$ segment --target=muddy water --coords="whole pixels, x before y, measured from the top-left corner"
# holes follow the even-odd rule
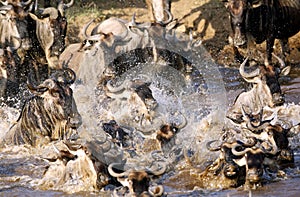
[[[46,169],[47,163],[43,158],[39,151],[24,147],[7,148],[1,149],[0,158],[0,196],[100,196],[111,195],[108,193],[94,192],[78,192],[74,194],[69,194],[59,191],[54,191],[50,189],[46,190],[39,190],[35,189]],[[300,192],[300,188],[299,184],[300,178],[300,136],[297,136],[291,140],[292,146],[295,150],[295,167],[286,169],[285,171],[287,175],[285,179],[279,179],[273,182],[266,183],[263,187],[251,192],[245,191],[241,188],[226,190],[214,191],[199,189],[180,191],[175,187],[165,187],[167,196],[237,196],[235,197],[246,196],[298,196]],[[232,103],[235,97],[244,89],[245,85],[243,81],[240,77],[237,69],[220,68],[220,72],[223,78],[227,95],[228,103]],[[283,84],[282,88],[286,95],[286,99],[287,103],[294,103],[298,104],[300,101],[299,86],[300,88],[300,69],[295,68],[288,77],[283,78],[282,82]],[[0,137],[2,137],[5,132],[9,127],[9,124],[17,118],[18,112],[15,110],[3,107],[1,110],[1,117],[2,115]],[[85,105],[81,109],[79,104],[79,111],[92,109],[94,106]],[[85,119],[87,125],[93,126],[93,117]],[[85,97],[80,97],[82,103],[89,99],[88,95]],[[159,94],[159,89],[156,93]]]

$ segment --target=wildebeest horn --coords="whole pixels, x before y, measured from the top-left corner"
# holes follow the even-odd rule
[[[37,86],[36,86],[32,83],[32,79],[29,79],[33,77],[28,77],[27,86],[30,91],[35,94],[39,94],[38,95],[48,90],[48,89],[52,89],[56,86],[55,82],[51,79],[48,79],[46,80],[41,84]]]
[[[286,67],[286,66],[283,60],[279,57],[273,53],[271,54],[277,59],[280,64],[280,67],[281,69]]]
[[[218,141],[219,140],[213,140],[206,143],[206,148],[210,151],[220,151],[221,150],[221,146],[213,147],[211,147],[211,144]]]
[[[5,1],[0,0],[0,2],[4,5],[8,5],[8,3],[9,2]]]
[[[0,7],[0,11],[8,11],[13,9],[13,6],[9,4],[10,5],[5,5]]]
[[[253,2],[252,0],[251,8],[257,8],[262,5],[262,0],[254,0]]]
[[[50,19],[56,19],[58,16],[58,10],[52,7],[47,7],[49,8],[44,9],[42,13],[42,15],[46,15],[49,14]]]
[[[69,7],[73,6],[74,2],[74,0],[70,0],[70,2],[66,4],[65,2],[64,5],[65,8],[69,8]]]
[[[12,37],[18,41],[18,44],[15,46],[8,46],[7,49],[8,51],[12,52],[20,48],[22,43],[22,42],[21,38],[14,36]]]
[[[112,93],[116,93],[117,92],[122,91],[127,88],[125,87],[127,86],[131,83],[130,82],[129,80],[125,80],[122,84],[116,87],[113,87],[111,84],[111,80],[109,80],[106,85],[107,89]]]
[[[274,139],[274,135],[269,138],[267,139],[269,140],[263,141],[267,143],[267,145],[272,145],[268,148],[266,148],[263,146],[263,142],[261,145],[261,148],[264,153],[274,155],[278,153],[278,148]],[[272,135],[269,132],[268,131],[268,136]],[[272,133],[273,135],[273,132]]]
[[[93,34],[93,33],[92,31],[92,35],[88,35],[87,32],[87,30],[91,24],[96,20],[94,19],[93,19],[87,23],[83,28],[82,30],[82,34],[85,40],[96,41],[100,41],[101,39],[102,38],[110,34],[105,34],[101,32],[96,33],[98,34]],[[118,36],[114,36],[114,37],[118,39],[118,38]],[[120,38],[119,39],[121,40],[124,38],[122,37]],[[126,34],[124,37],[127,35],[127,32],[125,32]]]
[[[164,11],[166,12],[168,16],[168,20],[164,21],[159,21],[158,23],[162,25],[166,25],[170,23],[173,19],[173,16],[170,11],[169,11],[165,9]]]
[[[183,121],[182,120],[181,124],[178,125],[177,128],[180,129],[184,128],[187,124],[187,118],[185,116],[185,114],[184,116],[181,112],[181,114],[183,118],[182,117]]]
[[[252,132],[257,133],[255,132],[260,131],[267,127],[274,118],[274,117],[269,118],[271,119],[266,120],[262,120],[263,113],[263,109],[260,110],[259,115],[259,125],[253,125],[252,121],[250,119],[250,114],[246,113],[245,108],[244,110],[244,106],[241,107],[243,116],[246,118],[246,125],[248,129]]]
[[[137,25],[135,19],[136,13],[134,13],[132,17],[131,23],[130,26],[136,26]]]
[[[86,40],[89,40],[90,35],[89,37],[87,34],[87,30],[89,26],[93,23],[95,19],[90,20],[85,26],[84,26],[82,30],[82,34]]]
[[[157,164],[159,165],[157,166],[163,166],[159,169],[155,170],[155,171],[150,169],[146,169],[146,171],[148,174],[152,174],[153,175],[158,176],[166,172],[167,166],[168,165],[164,162],[158,161],[153,161],[153,163],[151,165],[155,162]]]
[[[249,57],[247,57],[240,66],[239,71],[242,77],[246,79],[253,78],[259,75],[260,73],[260,72],[259,68],[258,68],[250,73],[245,72],[245,65],[247,62]]]
[[[74,83],[76,78],[76,74],[73,70],[69,68],[65,68],[64,72],[68,74],[66,83],[69,84],[73,84]]]
[[[239,144],[235,144],[232,148],[231,150],[233,154],[233,155],[238,156],[242,156],[246,154],[248,152],[255,153],[253,154],[263,152],[261,149],[245,148],[245,149],[241,151],[237,151],[236,148],[241,147],[243,147]]]
[[[116,165],[119,165],[119,163],[111,163],[108,167],[108,171],[110,175],[117,178],[121,177],[128,176],[129,173],[127,171],[120,173],[115,173],[117,172],[113,171],[113,167]]]
[[[65,4],[63,0],[60,0],[58,4],[57,9],[63,17],[64,15],[64,11],[65,9],[70,7],[74,4],[74,0],[72,0],[67,4]]]
[[[154,188],[151,188],[149,187],[148,191],[151,196],[162,196],[164,192],[164,190],[163,186],[159,185],[155,186],[152,187]]]
[[[25,2],[21,2],[21,6],[25,6],[29,5],[32,1],[33,0],[29,0]]]

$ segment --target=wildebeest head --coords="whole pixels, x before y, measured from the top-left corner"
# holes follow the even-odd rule
[[[40,116],[52,116],[52,120],[48,120],[53,124],[57,124],[57,123],[66,121],[66,129],[76,129],[80,126],[82,122],[81,117],[78,111],[77,112],[77,107],[73,96],[73,92],[70,86],[75,80],[75,73],[70,69],[64,69],[58,70],[52,74],[50,78],[46,80],[38,86],[34,85],[29,79],[28,86],[29,90],[35,95],[43,100],[42,104],[43,104],[42,108],[46,114]]]
[[[245,187],[251,187],[255,189],[256,185],[257,184],[261,184],[263,173],[264,167],[265,151],[264,151],[260,148],[252,147],[248,148],[242,147],[244,146],[237,145],[232,148],[232,151],[234,155],[239,156],[243,156],[243,158],[239,160],[236,160],[239,166],[246,166],[246,177]],[[244,149],[240,151],[236,150],[239,149]]]
[[[151,179],[150,176],[153,175],[157,176],[161,175],[165,173],[166,167],[165,163],[157,162],[158,164],[162,165],[161,168],[162,169],[154,170],[149,169],[141,170],[130,169],[124,172],[118,173],[114,171],[119,164],[115,163],[111,163],[108,167],[108,171],[111,176],[116,177],[119,182],[125,187],[128,187],[131,196],[143,196],[143,194],[151,194],[151,196],[159,196],[163,194],[163,187],[159,186],[155,189],[155,192],[153,191],[149,188]]]
[[[230,14],[230,18],[231,26],[234,36],[233,37],[233,41],[235,46],[239,46],[244,45],[247,41],[246,34],[248,9],[255,8],[261,5],[261,0],[223,0],[224,3],[225,1],[225,6],[228,10]]]
[[[263,97],[269,97],[268,100],[270,100],[268,104],[271,107],[283,104],[285,101],[284,95],[281,90],[278,78],[279,79],[280,75],[286,75],[290,72],[290,67],[286,67],[282,59],[281,59],[277,56],[274,53],[273,56],[278,60],[280,64],[279,68],[271,65],[265,64],[267,65],[261,65],[255,70],[250,73],[245,72],[244,68],[248,59],[247,57],[241,65],[239,70],[242,77],[248,82],[257,84],[261,82],[262,86],[259,93],[263,95]],[[260,100],[263,101],[263,99]]]
[[[26,22],[27,12],[23,9],[24,8],[20,5],[7,4],[0,7],[1,16],[0,17],[1,21],[0,26],[1,44],[4,46],[11,47],[12,50],[15,50],[21,47],[27,51],[30,47],[29,34],[27,28],[27,20]]]
[[[42,17],[40,19],[37,15],[30,13],[29,14],[32,19],[36,21],[36,34],[39,42],[44,51],[50,67],[52,68],[56,68],[55,62],[53,62],[53,58],[59,59],[58,58],[58,56],[62,53],[65,48],[65,40],[67,28],[67,19],[63,16],[59,10],[53,7],[49,7],[45,9],[41,12]]]

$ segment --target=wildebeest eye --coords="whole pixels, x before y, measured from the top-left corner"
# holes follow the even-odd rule
[[[59,97],[59,92],[57,91],[51,91],[51,95],[54,97]]]

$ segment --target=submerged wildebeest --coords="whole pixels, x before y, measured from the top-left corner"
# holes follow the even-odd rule
[[[266,40],[267,63],[270,63],[272,58],[273,47],[275,39],[280,39],[283,54],[289,53],[288,38],[296,34],[300,29],[300,0],[255,0],[223,0],[230,13],[230,20],[233,33],[233,44],[237,47],[243,45],[252,39],[259,44]],[[235,47],[235,51],[238,52],[238,51]]]
[[[138,121],[142,124],[145,120],[147,122],[152,121],[155,114],[155,110],[158,104],[153,95],[152,91],[150,87],[151,83],[150,80],[145,82],[140,79],[128,80],[126,79],[121,85],[114,87],[109,80],[105,88],[107,88],[106,95],[111,98],[115,99],[119,101],[126,99],[130,107],[128,109],[130,114],[134,120]]]
[[[239,70],[242,77],[248,82],[253,84],[251,91],[241,93],[236,99],[232,107],[227,111],[227,117],[235,122],[242,122],[242,107],[248,108],[250,111],[255,112],[261,110],[264,106],[274,107],[280,105],[282,105],[285,101],[284,95],[281,90],[280,85],[278,80],[280,75],[286,75],[289,73],[290,67],[286,67],[283,61],[277,56],[273,54],[281,64],[280,68],[275,67],[270,65],[261,65],[255,70],[249,73],[245,71],[245,66],[247,62],[248,58],[247,57],[240,66]]]
[[[17,145],[24,144],[29,144],[33,146],[41,145],[53,140],[63,139],[67,139],[71,137],[75,129],[76,129],[80,126],[82,121],[76,105],[70,85],[75,81],[75,73],[70,69],[66,69],[62,70],[57,70],[50,78],[45,80],[42,84],[36,85],[29,80],[28,85],[29,90],[35,95],[27,100],[24,105],[17,121],[9,130],[4,139],[4,143]]]
[[[117,178],[118,182],[120,182],[123,186],[128,188],[129,192],[129,196],[160,196],[162,195],[164,191],[162,186],[158,186],[153,190],[150,188],[151,176],[158,176],[163,174],[166,170],[166,166],[165,164],[161,162],[157,162],[159,166],[160,165],[161,165],[161,169],[154,170],[150,169],[138,170],[133,169],[129,169],[125,171],[121,170],[120,168],[120,164],[115,163],[111,163],[108,167],[108,171],[110,175]],[[119,173],[115,171],[116,169],[123,172]]]

